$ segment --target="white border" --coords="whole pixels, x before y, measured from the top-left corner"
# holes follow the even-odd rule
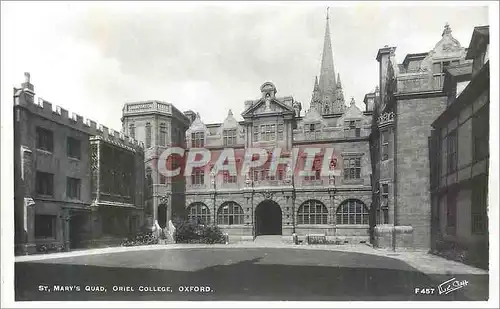
[[[498,2],[470,1],[459,4],[472,6],[485,5],[489,6],[490,44],[490,59],[493,63],[490,67],[491,84],[495,86],[490,89],[491,112],[490,131],[490,160],[489,209],[490,227],[489,231],[490,239],[490,300],[486,302],[357,302],[230,302],[59,302],[14,302],[14,281],[13,270],[14,254],[13,219],[14,215],[13,200],[13,136],[12,91],[13,85],[4,85],[5,75],[2,70],[1,135],[1,199],[1,242],[2,246],[1,255],[1,307],[30,308],[58,308],[71,306],[76,308],[91,307],[129,308],[138,307],[162,308],[167,307],[197,307],[220,308],[239,307],[243,308],[260,307],[264,305],[271,307],[282,308],[287,307],[291,308],[314,307],[322,308],[337,307],[394,308],[406,307],[411,308],[427,307],[458,308],[474,307],[479,308],[499,308],[498,285],[498,247],[499,231],[498,192],[499,120],[499,95],[498,90],[499,78],[498,65],[499,53]],[[454,6],[458,4],[454,1],[444,2],[440,1],[430,2],[420,2],[412,1],[398,2],[373,2],[371,5],[398,6],[411,6],[418,4],[429,6]],[[327,6],[349,6],[361,4],[343,1],[334,3],[322,2],[310,2]],[[243,2],[234,3],[222,2],[212,2],[216,4],[236,6],[255,5],[255,3]],[[304,5],[304,2],[280,2],[279,5]],[[138,2],[119,3],[134,8]],[[4,52],[1,54],[2,68],[9,59],[4,59]],[[102,6],[113,6],[118,3],[106,2]],[[183,3],[182,5],[194,6],[198,3]],[[149,3],[141,3],[141,7]],[[11,98],[5,101],[4,97]],[[369,5],[366,1],[363,5]]]

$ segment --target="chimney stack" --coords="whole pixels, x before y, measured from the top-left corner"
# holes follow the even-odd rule
[[[26,100],[31,103],[34,103],[34,95],[35,97],[34,87],[30,80],[30,74],[29,72],[25,72],[24,74],[25,78],[25,81],[21,84],[22,90],[26,97]]]

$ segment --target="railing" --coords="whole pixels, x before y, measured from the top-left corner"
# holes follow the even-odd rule
[[[284,181],[286,180],[257,180],[259,181],[254,181],[254,187],[275,186],[282,186],[289,185]]]
[[[157,109],[160,111],[171,112],[170,109],[170,105],[163,103],[157,102]]]
[[[171,112],[171,107],[169,104],[158,102],[141,102],[139,103],[127,103],[126,107],[127,105],[126,111],[129,112],[138,112],[143,111],[156,110],[169,113]]]
[[[323,244],[327,242],[326,235],[324,234],[310,234],[306,236],[307,244]]]
[[[127,104],[127,110],[128,112],[132,112],[148,110],[153,109],[153,102],[148,102],[150,103],[137,103]]]
[[[323,183],[323,179],[305,180],[305,179],[300,183],[304,186],[322,186],[324,182]]]

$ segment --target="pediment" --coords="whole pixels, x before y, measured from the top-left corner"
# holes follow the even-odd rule
[[[437,42],[435,46],[430,53],[431,58],[449,58],[462,57],[465,52],[465,48],[461,46],[460,42],[454,38],[451,34],[451,30],[448,25],[447,25],[439,42]]]
[[[347,110],[345,112],[342,118],[343,119],[360,119],[364,117],[364,116],[361,110],[355,104],[351,104]]]
[[[206,132],[208,131],[206,126],[201,120],[199,113],[198,112],[195,119],[189,128],[186,133],[195,132],[201,131]]]
[[[306,113],[303,119],[302,119],[304,123],[323,123],[323,118],[320,114],[316,109],[317,108],[310,108]]]
[[[243,112],[242,116],[245,117],[261,114],[281,113],[286,112],[294,112],[291,107],[281,102],[276,99],[271,99],[262,99],[258,100],[251,105],[247,110]]]
[[[228,114],[222,125],[223,128],[237,128],[239,127],[239,123],[238,122],[234,116],[231,110],[229,110]]]

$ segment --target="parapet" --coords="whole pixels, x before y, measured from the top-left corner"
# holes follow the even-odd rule
[[[99,136],[117,145],[133,151],[143,151],[144,147],[143,143],[133,139],[125,135],[121,132],[111,129],[90,119],[84,117],[76,113],[69,111],[58,105],[55,106],[51,103],[39,97],[31,103],[27,96],[31,95],[26,93],[25,89],[20,89],[14,88],[14,106],[20,106],[29,110],[31,113],[52,121],[59,124],[85,133],[91,136]]]
[[[145,101],[129,102],[124,104],[122,111],[122,116],[126,117],[129,116],[134,116],[148,114],[161,114],[173,117],[183,122],[188,126],[191,122],[191,119],[178,109],[171,103],[154,100]]]

